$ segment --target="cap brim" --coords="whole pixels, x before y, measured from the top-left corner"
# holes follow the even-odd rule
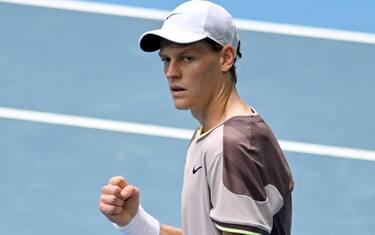
[[[182,44],[186,44],[196,42],[203,39],[207,37],[208,36],[197,33],[184,30],[176,29],[157,29],[159,30],[155,30],[144,33],[140,38],[139,43],[142,50],[147,52],[151,52],[159,50],[160,48],[161,39],[165,39],[176,43]]]

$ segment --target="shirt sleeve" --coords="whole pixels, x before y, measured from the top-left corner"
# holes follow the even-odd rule
[[[273,216],[283,207],[283,199],[279,191],[275,185],[267,182],[267,174],[266,167],[259,157],[262,153],[250,143],[248,138],[237,134],[225,140],[223,153],[214,160],[208,168],[207,173],[211,202],[210,216],[217,228],[223,231],[235,233],[252,235],[257,234],[270,234],[273,226]]]

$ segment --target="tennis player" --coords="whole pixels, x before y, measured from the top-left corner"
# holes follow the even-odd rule
[[[254,235],[258,234],[289,235],[291,231],[292,203],[291,194],[293,187],[293,179],[286,160],[271,130],[255,109],[241,100],[235,86],[237,79],[235,68],[235,60],[241,56],[239,38],[231,16],[224,8],[208,1],[187,1],[177,7],[165,20],[162,28],[144,33],[140,39],[140,48],[147,52],[158,51],[164,66],[164,71],[176,109],[190,110],[193,117],[200,122],[200,127],[195,131],[187,151],[182,194],[182,229],[161,224],[141,207],[139,199],[140,193],[137,187],[130,184],[121,176],[112,177],[107,185],[103,187],[99,207],[102,212],[123,234],[136,235],[204,235],[239,234]]]

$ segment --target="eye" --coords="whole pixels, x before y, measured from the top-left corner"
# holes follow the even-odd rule
[[[184,62],[190,63],[194,61],[194,57],[190,56],[183,56],[182,58]]]
[[[167,63],[171,60],[170,59],[165,57],[160,57],[162,63],[166,64]]]

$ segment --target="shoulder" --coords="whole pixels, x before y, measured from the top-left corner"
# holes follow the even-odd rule
[[[224,123],[223,132],[223,143],[225,156],[230,157],[234,154],[236,156],[241,155],[245,155],[257,162],[264,162],[269,157],[274,157],[275,155],[282,155],[282,152],[278,142],[272,130],[260,115],[252,115],[248,116],[240,116],[230,119]]]
[[[263,119],[258,115],[251,115],[249,116],[240,116],[232,118],[226,121],[223,126],[223,152],[226,157],[234,157],[246,155],[249,159],[257,160],[257,156],[256,152],[259,148],[259,146],[264,145],[264,142],[269,142],[269,139],[272,138],[271,132],[268,127],[265,123]]]
[[[251,185],[257,184],[260,187],[271,184],[277,187],[281,192],[286,193],[293,188],[293,182],[291,173],[287,161],[275,136],[270,128],[264,120],[258,115],[255,116],[241,117],[234,118],[225,123],[224,128],[223,159],[224,175],[232,177],[237,174],[236,179],[241,179],[246,182],[252,181]],[[265,194],[251,195],[257,199],[264,199]],[[223,184],[228,185],[234,180],[225,180]],[[249,190],[246,194],[250,192],[258,192],[255,190]],[[240,190],[236,189],[234,191],[240,192]]]
[[[234,117],[228,120],[224,124],[224,134],[225,140],[231,143],[235,143],[239,140],[245,139],[252,142],[257,141],[256,144],[260,141],[272,138],[275,138],[272,131],[268,125],[260,115],[254,114],[255,115],[244,116],[240,116]]]

